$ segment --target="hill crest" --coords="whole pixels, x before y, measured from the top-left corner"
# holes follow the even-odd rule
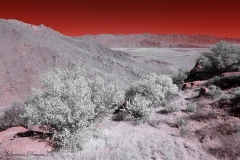
[[[222,40],[229,42],[231,42],[240,43],[240,38],[223,38],[207,35],[199,35],[195,34],[191,35],[179,34],[165,34],[167,35],[159,34],[154,34],[144,33],[142,34],[130,34],[126,35],[122,34],[107,34],[87,35],[81,36],[81,37],[89,39],[95,41],[111,48],[136,48],[153,47],[166,48],[164,47],[173,48],[207,48],[212,45],[214,45],[218,42]]]

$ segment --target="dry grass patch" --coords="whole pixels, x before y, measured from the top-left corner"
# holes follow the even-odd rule
[[[207,160],[210,159],[215,159],[211,156],[210,156],[203,152],[194,144],[189,143],[179,138],[168,135],[162,130],[157,129],[145,124],[135,126],[122,122],[111,122],[109,123],[100,125],[100,127],[105,136],[96,138],[94,138],[88,142],[87,147],[81,151],[71,153],[63,151],[58,153],[54,153],[50,156],[49,154],[48,158],[52,157],[55,159],[78,160],[78,159],[85,160],[93,159],[100,160],[164,160],[187,159],[196,159],[194,160],[203,159]]]

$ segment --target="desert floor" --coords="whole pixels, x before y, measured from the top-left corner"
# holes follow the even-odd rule
[[[129,53],[137,58],[144,59],[151,59],[163,61],[167,62],[171,64],[169,67],[174,71],[175,71],[179,68],[185,68],[188,70],[192,69],[194,67],[195,63],[195,59],[203,52],[207,52],[211,51],[207,48],[112,48],[110,49],[123,51]]]

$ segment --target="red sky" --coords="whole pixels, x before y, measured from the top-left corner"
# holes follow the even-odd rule
[[[43,24],[66,35],[74,36],[78,36],[86,34],[98,34],[103,33],[122,34],[143,33],[172,34],[176,33],[181,34],[195,34],[212,35],[222,37],[231,37],[240,38],[240,0],[123,0],[119,1],[113,0],[0,0],[0,18],[9,19],[16,19],[28,23],[36,25]]]

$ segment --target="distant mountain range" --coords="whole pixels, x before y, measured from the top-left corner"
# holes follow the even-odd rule
[[[131,34],[127,35],[119,34],[107,34],[87,35],[81,36],[81,38],[85,38],[102,44],[111,48],[141,48],[150,47],[171,48],[207,48],[212,45],[214,45],[221,40],[227,41],[230,42],[240,43],[240,38],[224,38],[216,37],[208,35],[195,35],[173,34],[169,34],[165,35],[157,34],[151,34],[145,33],[143,34]]]

